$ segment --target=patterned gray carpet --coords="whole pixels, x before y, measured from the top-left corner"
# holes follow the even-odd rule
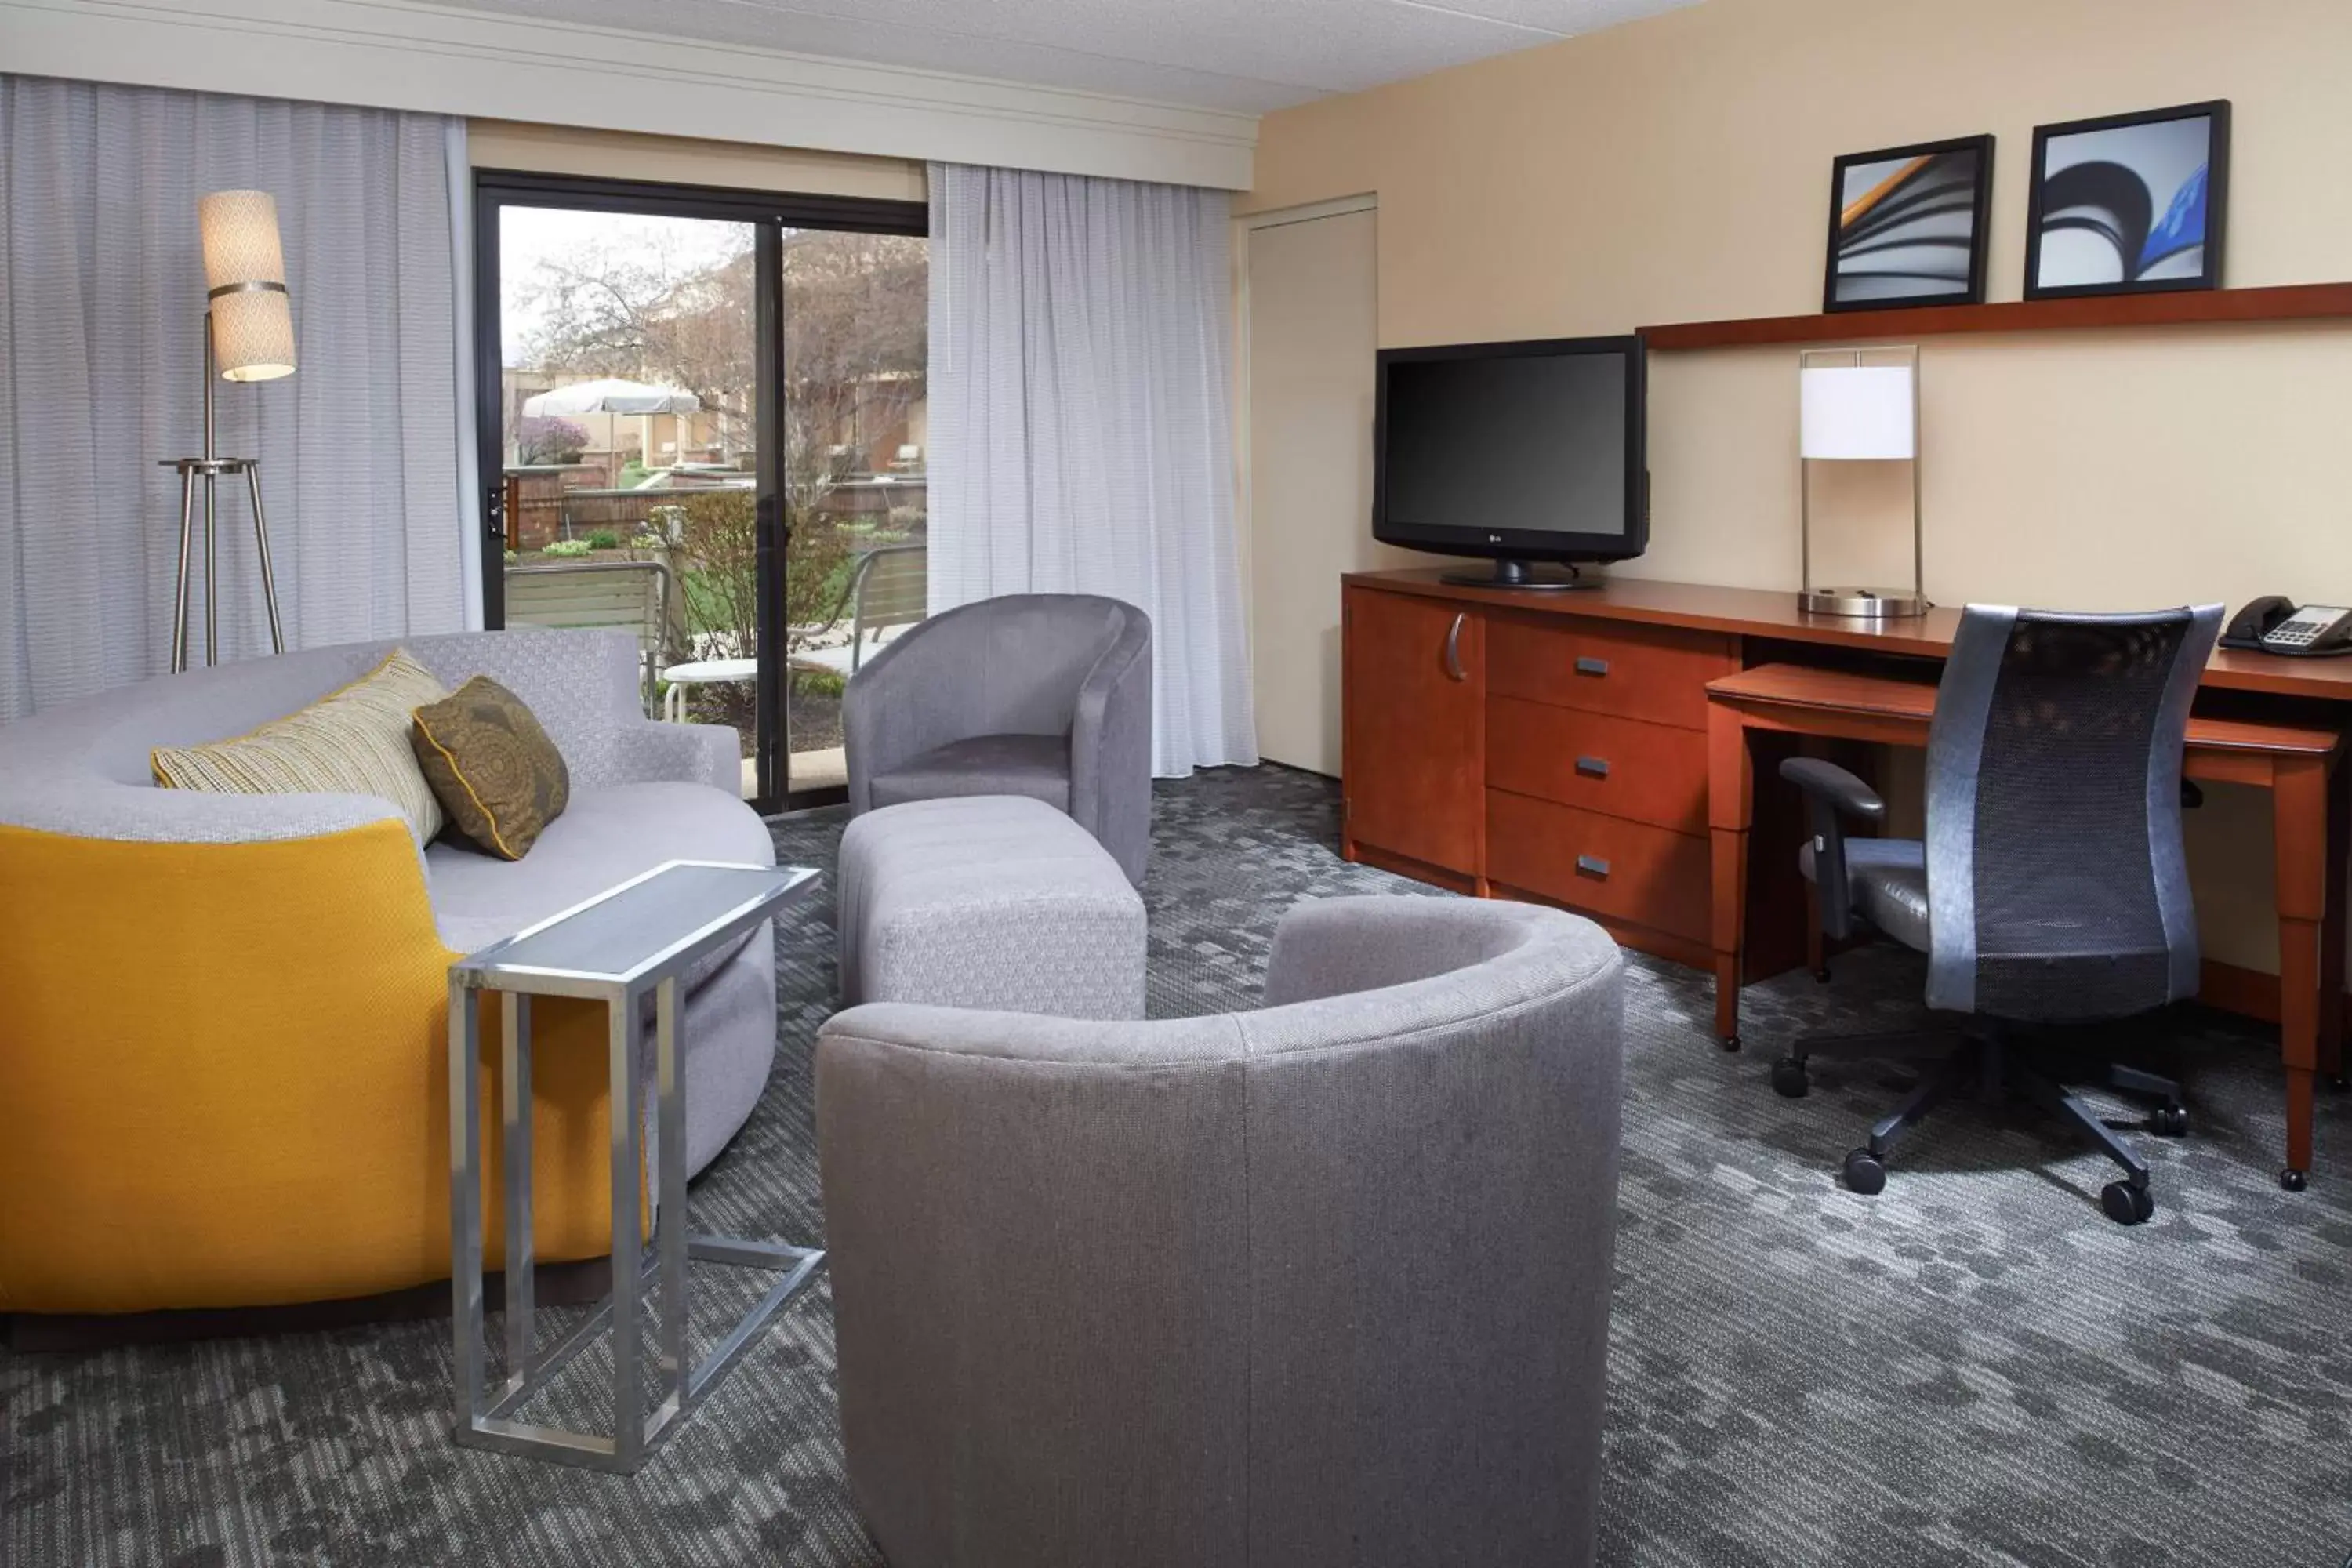
[[[2147,1140],[2162,1208],[2149,1226],[2124,1231],[2095,1209],[2106,1169],[2027,1118],[1949,1110],[1907,1148],[1882,1197],[1853,1197],[1835,1183],[1836,1162],[1902,1081],[1893,1068],[1821,1069],[1810,1100],[1781,1101],[1763,1081],[1769,1048],[1801,1029],[1896,1026],[1912,1016],[1918,972],[1899,955],[1850,958],[1831,987],[1795,974],[1749,994],[1748,1054],[1727,1057],[1706,1037],[1707,985],[1693,973],[1636,959],[1628,996],[1629,1100],[1610,1405],[1602,1560],[1654,1568],[1773,1565],[2336,1568],[2352,1546],[2352,1113],[2326,1105],[2314,1190],[2289,1197],[2273,1183],[2282,1133],[2274,1047],[2262,1032],[2197,1014],[2173,1021],[2158,1045],[2185,1053],[2197,1128],[2181,1144]],[[452,1448],[445,1437],[448,1336],[438,1322],[0,1361],[0,1565],[203,1568],[267,1564],[865,1564],[874,1562],[845,1495],[831,1394],[829,1303],[821,1292],[793,1310],[689,1426],[636,1479],[614,1479]],[[1151,1009],[1169,1016],[1248,1005],[1278,911],[1303,895],[1420,889],[1336,859],[1333,787],[1272,767],[1161,785],[1151,883]],[[782,1055],[753,1122],[697,1190],[698,1217],[746,1233],[809,1237],[821,1228],[809,1143],[808,1042],[830,1005],[830,907],[814,904],[780,931]],[[783,858],[829,868],[841,815],[826,811],[777,825]]]

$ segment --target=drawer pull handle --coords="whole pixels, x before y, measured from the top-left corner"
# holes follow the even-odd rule
[[[1586,656],[1576,658],[1574,664],[1576,674],[1605,678],[1610,668],[1607,659]]]
[[[1610,775],[1611,764],[1605,758],[1580,755],[1574,764],[1576,773],[1581,775],[1596,778],[1604,779]]]
[[[1459,641],[1466,618],[1466,612],[1455,614],[1445,639],[1444,650],[1446,670],[1449,679],[1458,683],[1466,680],[1466,672],[1461,661],[1459,652]]]
[[[1580,853],[1576,859],[1577,871],[1580,874],[1604,879],[1610,875],[1611,862],[1605,858]]]

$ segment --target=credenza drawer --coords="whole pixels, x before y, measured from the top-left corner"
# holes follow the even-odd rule
[[[1487,790],[1487,866],[1490,881],[1696,942],[1706,942],[1709,934],[1710,851],[1707,838],[1496,789]]]
[[[1489,697],[1486,714],[1487,784],[1498,789],[1693,834],[1706,833],[1706,739],[1704,732],[1605,714],[1548,706],[1515,698]]]
[[[1559,619],[1546,623],[1495,612],[1488,616],[1486,652],[1488,692],[1545,704],[1618,715],[1702,731],[1706,724],[1706,682],[1738,669],[1732,639],[1724,635],[1597,620]]]

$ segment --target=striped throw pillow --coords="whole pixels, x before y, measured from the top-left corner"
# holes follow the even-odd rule
[[[443,826],[444,813],[418,765],[410,740],[414,710],[447,695],[435,676],[404,649],[396,649],[367,674],[285,719],[275,720],[242,737],[194,746],[156,748],[150,756],[153,776],[161,787],[245,794],[324,793],[370,795],[388,800],[403,814],[421,847]]]

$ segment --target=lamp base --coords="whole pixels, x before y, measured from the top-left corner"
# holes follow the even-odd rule
[[[1800,607],[1804,613],[1865,619],[1915,618],[1932,607],[1930,602],[1916,593],[1861,587],[1827,587],[1805,589],[1799,595]]]

